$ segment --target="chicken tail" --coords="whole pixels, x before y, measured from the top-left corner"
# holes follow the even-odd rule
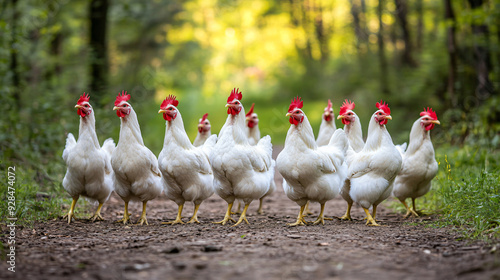
[[[65,162],[67,161],[68,154],[71,149],[76,145],[76,140],[73,134],[72,133],[68,133],[66,141],[65,149],[64,149],[62,157]]]
[[[109,138],[105,140],[102,146],[102,149],[107,152],[110,157],[115,148],[115,144],[113,139],[111,138]]]

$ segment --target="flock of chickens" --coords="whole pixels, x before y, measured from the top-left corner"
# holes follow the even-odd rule
[[[75,107],[80,118],[78,142],[70,132],[62,155],[68,168],[62,184],[73,199],[69,212],[64,216],[71,224],[76,203],[80,196],[100,203],[91,220],[102,220],[101,209],[113,190],[124,200],[124,215],[118,222],[130,223],[128,204],[131,200],[143,202],[143,210],[138,223],[147,224],[146,203],[163,193],[178,205],[177,219],[163,224],[183,224],[181,217],[185,201],[192,201],[195,207],[193,215],[187,223],[199,223],[197,215],[200,204],[215,193],[227,202],[228,206],[224,218],[219,223],[223,225],[231,221],[238,225],[244,222],[249,223],[245,215],[252,200],[260,200],[259,213],[262,213],[262,199],[275,190],[274,174],[276,167],[283,177],[283,188],[286,195],[301,207],[296,222],[288,225],[293,226],[309,224],[305,219],[306,207],[309,201],[319,202],[321,206],[320,214],[313,224],[324,224],[324,211],[325,203],[340,194],[347,201],[347,211],[340,219],[351,220],[350,211],[354,201],[363,208],[367,217],[367,225],[378,226],[376,215],[377,206],[392,194],[402,202],[407,209],[406,217],[410,215],[418,216],[415,205],[415,199],[427,193],[438,169],[430,136],[430,132],[439,121],[434,110],[427,108],[413,124],[408,145],[395,146],[385,126],[391,118],[389,106],[382,101],[376,104],[377,110],[370,118],[366,143],[363,139],[360,120],[354,111],[355,104],[346,100],[340,108],[338,117],[344,125],[344,129],[336,129],[331,100],[325,109],[317,140],[303,108],[303,101],[298,97],[293,99],[286,114],[291,125],[286,137],[284,147],[275,161],[272,157],[271,136],[260,137],[257,114],[253,112],[254,104],[246,115],[241,101],[242,93],[233,88],[226,104],[228,117],[218,135],[212,135],[207,113],[199,121],[198,134],[193,144],[189,141],[175,95],[170,95],[162,102],[159,112],[167,122],[163,148],[157,158],[144,144],[136,113],[129,102],[131,97],[125,91],[118,95],[113,107],[121,121],[119,140],[116,146],[112,139],[107,139],[100,147],[95,129],[95,116],[87,94],[82,94]],[[237,201],[245,205],[237,222],[231,217],[233,205]],[[406,204],[407,197],[412,199],[413,209]]]

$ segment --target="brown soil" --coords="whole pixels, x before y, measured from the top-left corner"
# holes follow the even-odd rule
[[[250,207],[248,217],[250,225],[242,224],[236,227],[211,223],[223,219],[227,204],[215,194],[201,205],[199,215],[200,224],[172,225],[162,225],[161,222],[174,220],[178,207],[163,196],[148,203],[148,216],[149,226],[125,225],[112,222],[122,218],[123,202],[115,194],[101,210],[105,221],[93,223],[83,218],[68,225],[64,219],[35,223],[33,228],[16,228],[16,273],[11,273],[5,260],[0,263],[0,278],[35,279],[327,279],[500,279],[500,255],[495,247],[482,242],[462,241],[459,234],[448,228],[431,228],[415,223],[410,223],[382,205],[377,216],[383,226],[371,227],[364,225],[362,208],[354,207],[352,213],[354,221],[326,221],[325,225],[290,227],[285,223],[295,222],[299,207],[287,198],[282,191],[279,173],[276,177],[278,190],[265,201],[263,216],[256,214],[257,200]],[[328,217],[344,214],[346,204],[340,197],[327,203],[326,213]],[[140,203],[131,203],[129,208],[134,222],[139,218],[141,207]],[[193,213],[192,204],[185,204],[184,221]],[[314,220],[319,211],[319,205],[314,203],[311,207],[314,213],[308,220]],[[423,221],[434,219],[428,216],[412,221]],[[7,229],[3,227],[1,232],[6,233]],[[2,258],[7,254],[2,251]]]

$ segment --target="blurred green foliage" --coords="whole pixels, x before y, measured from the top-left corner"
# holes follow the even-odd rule
[[[367,0],[361,15],[363,32],[359,38],[354,33],[351,3],[360,1],[258,1],[201,0],[147,1],[126,0],[112,2],[109,9],[108,26],[109,85],[104,95],[90,94],[96,117],[96,128],[100,142],[109,137],[118,142],[119,121],[112,109],[115,95],[122,90],[127,90],[132,96],[131,102],[138,115],[145,143],[156,155],[161,151],[164,134],[164,120],[157,112],[162,99],[169,94],[177,95],[186,130],[193,141],[198,119],[208,111],[213,133],[217,133],[227,117],[224,106],[227,96],[234,86],[243,91],[243,103],[247,109],[254,102],[262,135],[271,134],[274,145],[282,145],[289,126],[285,114],[291,99],[298,95],[304,98],[304,108],[316,134],[327,99],[332,99],[336,114],[345,97],[354,101],[366,135],[368,118],[376,110],[374,103],[383,98],[391,107],[393,120],[387,125],[395,143],[407,142],[410,126],[424,107],[434,107],[442,124],[432,131],[434,142],[438,147],[445,144],[480,146],[487,150],[496,150],[499,146],[500,106],[497,91],[486,96],[475,94],[477,81],[473,46],[479,43],[489,51],[491,68],[489,75],[492,85],[498,90],[500,73],[498,28],[500,5],[498,0],[486,1],[481,9],[473,10],[464,2],[454,2],[459,61],[455,89],[460,102],[456,107],[451,104],[446,86],[449,66],[446,45],[446,28],[452,23],[445,21],[443,3],[438,1],[422,0],[423,9],[420,17],[414,2],[409,0],[408,17],[412,37],[416,42],[418,22],[422,22],[421,47],[413,48],[412,56],[417,65],[408,66],[401,62],[402,36],[396,17],[396,9],[393,1],[385,1],[382,16],[387,63],[387,94],[381,91],[377,38],[378,22],[376,10],[379,1]],[[37,192],[48,192],[55,201],[66,196],[60,184],[66,169],[61,157],[67,133],[77,134],[79,121],[74,105],[82,92],[89,92],[90,63],[93,58],[89,45],[88,0],[29,0],[25,1],[3,1],[0,5],[0,109],[3,113],[0,119],[0,168],[2,172],[14,164],[19,170],[19,188],[26,190],[25,197],[33,199]],[[485,24],[489,29],[489,38],[472,37],[471,24]],[[36,203],[23,205],[21,212],[32,213]],[[60,212],[60,205],[51,204],[53,213]]]

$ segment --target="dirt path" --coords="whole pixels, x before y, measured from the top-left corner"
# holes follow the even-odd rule
[[[353,207],[353,216],[356,220],[351,222],[329,221],[323,226],[287,227],[286,223],[295,221],[299,207],[288,199],[278,183],[276,192],[264,202],[265,215],[256,215],[258,201],[251,204],[249,212],[250,225],[243,224],[235,228],[213,224],[223,218],[227,204],[215,195],[201,205],[199,215],[201,224],[177,225],[161,225],[161,221],[174,220],[177,209],[176,205],[164,197],[150,202],[148,206],[148,216],[149,226],[126,226],[112,222],[122,217],[124,203],[115,194],[103,208],[102,214],[106,221],[93,223],[87,220],[79,220],[68,226],[65,220],[59,219],[35,224],[33,229],[18,228],[16,234],[16,273],[9,272],[6,260],[0,263],[0,279],[7,279],[245,279],[464,279],[500,279],[500,254],[489,245],[479,242],[460,241],[460,236],[448,229],[438,229],[412,225],[381,205],[378,217],[383,227],[367,227],[361,219],[365,216],[360,207]],[[327,216],[344,214],[346,204],[340,197],[327,203]],[[141,207],[139,203],[131,203],[130,207],[133,222],[139,218]],[[186,204],[184,216],[188,217],[192,214],[193,206]],[[316,204],[311,207],[317,216],[320,206]],[[7,233],[5,226],[1,232]]]

